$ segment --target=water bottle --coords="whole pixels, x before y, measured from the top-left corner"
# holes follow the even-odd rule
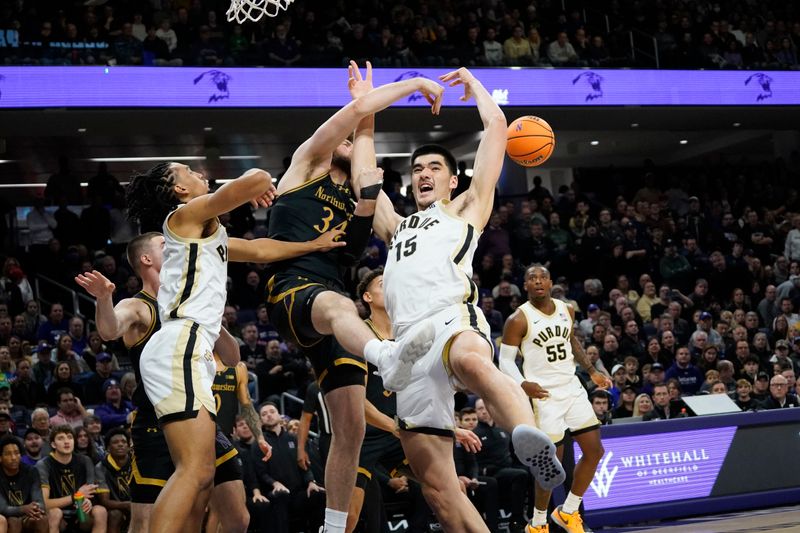
[[[78,519],[81,523],[85,522],[88,518],[83,508],[83,504],[85,500],[85,498],[81,492],[76,492],[73,498],[76,509]]]

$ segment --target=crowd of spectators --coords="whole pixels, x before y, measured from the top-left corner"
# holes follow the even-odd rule
[[[554,279],[553,296],[571,302],[577,311],[576,330],[594,364],[615,382],[610,391],[589,391],[601,422],[639,415],[647,421],[688,415],[676,402],[692,394],[727,394],[744,411],[798,406],[800,357],[800,160],[796,155],[762,166],[729,166],[711,162],[703,168],[657,168],[648,162],[641,168],[624,171],[577,169],[574,183],[550,191],[537,177],[527,196],[499,198],[476,251],[473,275],[494,340],[499,343],[505,319],[526,299],[522,283],[526,265],[537,262],[548,266]],[[116,301],[135,294],[141,286],[124,261],[125,242],[137,231],[125,222],[119,182],[103,167],[90,179],[76,177],[65,159],[27,218],[30,244],[6,255],[0,277],[0,437],[9,433],[23,438],[23,454],[30,463],[48,455],[53,428],[72,427],[77,451],[99,464],[107,452],[106,431],[128,424],[135,381],[126,352],[118,342],[105,342],[80,316],[70,316],[59,301],[42,308],[32,287],[32,276],[38,273],[75,289],[73,275],[91,269],[99,270],[117,285]],[[270,272],[268,264],[229,264],[229,298],[222,322],[241,343],[241,358],[255,377],[252,393],[259,400],[268,437],[278,442],[293,437],[301,407],[289,401],[285,413],[277,410],[283,392],[302,398],[313,379],[309,363],[298,348],[280,337],[269,321],[261,296]],[[463,463],[462,481],[480,506],[495,506],[480,479],[502,480],[499,491],[515,486],[508,497],[524,494],[531,481],[513,462],[503,438],[477,400],[477,426],[468,407],[465,426],[499,441],[493,452]],[[248,206],[221,217],[230,234],[252,239],[265,233]],[[386,245],[373,237],[359,265],[348,271],[348,286],[385,261]],[[248,484],[251,496],[268,496],[289,482],[256,461],[258,476]],[[387,169],[385,186],[398,212],[406,215],[414,209],[412,199],[401,192],[395,170]],[[302,505],[317,505],[307,473],[291,471],[291,479],[307,496]],[[234,433],[244,451],[252,437],[242,422]],[[402,481],[392,481],[386,491],[406,493]],[[462,185],[469,179],[460,164]],[[524,512],[515,502],[512,511]]]
[[[797,69],[800,43],[800,16],[789,1],[728,0],[712,4],[667,0],[659,2],[618,1],[586,3],[586,8],[549,0],[526,0],[499,2],[495,0],[423,1],[296,2],[280,16],[242,25],[226,22],[227,0],[151,0],[147,2],[43,2],[3,0],[0,11],[0,61],[10,64],[59,65],[85,65],[98,64],[176,66],[340,66],[350,60],[370,60],[377,66],[492,66],[653,67],[655,51],[657,47],[663,68]],[[634,30],[634,45],[645,54],[632,52],[630,32]]]

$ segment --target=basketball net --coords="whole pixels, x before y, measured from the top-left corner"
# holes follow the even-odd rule
[[[235,20],[239,25],[248,20],[255,22],[265,15],[269,17],[275,17],[282,11],[286,10],[294,0],[231,0],[231,4],[226,13],[228,22]]]

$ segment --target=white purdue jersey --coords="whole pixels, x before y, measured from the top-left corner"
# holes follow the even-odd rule
[[[478,300],[478,290],[472,279],[472,261],[481,232],[464,220],[445,211],[444,206],[450,201],[442,200],[432,204],[426,209],[403,219],[397,228],[389,245],[388,258],[384,273],[384,291],[386,308],[396,332],[449,306],[466,304],[472,311]]]
[[[560,300],[554,299],[555,311],[550,316],[538,310],[528,301],[519,306],[527,320],[527,332],[521,343],[520,348],[523,358],[523,373],[526,380],[537,382],[546,389],[566,385],[575,378],[576,366],[570,342],[570,338],[573,327],[573,322],[566,303]]]
[[[216,231],[207,238],[191,239],[178,236],[167,226],[168,216],[163,226],[165,241],[162,267],[160,273],[160,286],[157,300],[162,324],[168,321],[181,319],[194,321],[202,327],[212,345],[218,336],[227,293],[226,288],[227,277],[228,237],[225,228],[219,223]]]

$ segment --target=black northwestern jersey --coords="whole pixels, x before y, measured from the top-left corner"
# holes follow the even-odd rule
[[[212,386],[212,390],[216,404],[216,420],[217,424],[225,435],[230,436],[233,432],[233,428],[235,424],[235,418],[238,412],[239,403],[236,393],[237,380],[235,367],[227,367],[222,371],[217,371]]]
[[[140,291],[132,297],[139,299],[147,304],[151,311],[151,322],[146,333],[137,343],[127,348],[132,364],[138,385],[134,391],[132,399],[134,405],[141,411],[154,411],[154,407],[147,396],[142,382],[142,378],[140,368],[140,360],[142,352],[145,346],[154,333],[160,329],[160,321],[158,310],[157,300],[145,291]]]
[[[70,463],[63,464],[54,458],[54,452],[37,463],[42,486],[50,489],[49,499],[54,499],[73,495],[82,486],[88,483],[95,484],[95,467],[89,457],[75,452]]]
[[[111,500],[123,502],[131,500],[129,484],[132,476],[132,464],[130,457],[124,466],[119,466],[110,454],[96,465],[96,477],[100,487],[97,492],[109,492]]]
[[[268,236],[273,239],[291,242],[304,242],[313,240],[331,229],[345,230],[355,208],[354,197],[349,185],[338,185],[331,178],[327,173],[300,186],[280,195],[269,211]],[[327,284],[332,282],[339,285],[343,268],[339,263],[343,251],[342,247],[326,252],[314,252],[292,259],[280,262],[273,265],[280,278],[302,276],[314,281]]]
[[[366,389],[366,399],[375,406],[377,410],[391,418],[395,418],[397,413],[396,396],[393,392],[389,391],[384,388],[382,379],[378,373],[377,367],[368,362],[368,371]],[[366,428],[365,438],[387,435],[386,432],[369,425]],[[383,340],[376,330],[371,321],[368,318],[365,322],[379,339]]]
[[[19,508],[36,501],[41,509],[45,509],[41,488],[40,476],[38,470],[34,467],[21,463],[17,474],[13,476],[8,476],[0,468],[0,514],[11,517],[24,515]]]

